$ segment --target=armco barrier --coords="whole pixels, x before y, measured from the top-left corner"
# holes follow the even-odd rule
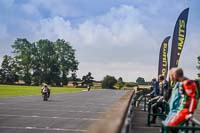
[[[193,119],[187,121],[182,125],[184,126],[174,126],[176,127],[164,126],[162,123],[162,131],[160,132],[165,133],[170,133],[171,131],[176,132],[181,131],[181,133],[199,133],[200,131],[200,122],[194,118],[191,118]]]

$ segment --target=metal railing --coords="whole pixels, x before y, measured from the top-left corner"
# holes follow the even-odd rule
[[[133,128],[134,112],[134,108],[138,106],[140,106],[138,105],[142,102],[144,102],[144,106],[143,107],[146,112],[146,105],[147,107],[146,103],[147,99],[146,101],[146,97],[145,95],[149,92],[145,90],[142,90],[138,92],[133,95],[130,102],[127,112],[126,116],[125,116],[123,125],[122,126],[121,133],[133,133]]]
[[[148,105],[148,112],[147,125],[150,126],[151,124],[151,117],[157,116],[162,120],[164,120],[166,117],[169,111],[169,106],[167,102],[166,101],[162,101],[161,105],[162,103],[163,105],[162,112],[157,113],[153,113],[152,110],[153,110],[152,105],[155,104],[156,104],[156,103],[152,101],[153,102],[149,102]],[[157,108],[159,108],[158,106]]]
[[[194,118],[193,118],[189,120],[188,120],[185,122],[184,123],[182,126],[173,126],[175,127],[171,126],[164,126],[166,125],[162,124],[162,133],[166,133],[175,132],[180,133],[178,132],[185,133],[199,133],[200,131],[200,122]]]
[[[146,94],[150,92],[149,90],[140,90],[139,93],[138,91],[134,97],[134,105],[135,107],[139,107],[140,103],[143,102],[143,110],[146,111],[147,107],[147,99]]]
[[[127,113],[124,119],[124,122],[122,126],[121,133],[132,133],[133,131],[133,126],[134,112],[134,96],[132,96],[130,103],[128,108]]]

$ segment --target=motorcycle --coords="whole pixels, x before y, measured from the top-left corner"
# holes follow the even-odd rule
[[[50,96],[50,89],[46,88],[43,88],[41,91],[43,99],[43,101],[48,101],[48,99]]]
[[[91,86],[92,85],[87,85],[88,92],[89,90],[90,92]]]
[[[43,92],[42,94],[43,98],[43,101],[48,101],[48,93],[47,92]]]

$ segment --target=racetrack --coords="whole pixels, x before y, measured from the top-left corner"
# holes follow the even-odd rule
[[[101,115],[116,101],[123,95],[124,95],[126,91],[104,90],[96,90],[89,92],[85,91],[73,93],[57,94],[53,94],[48,102],[42,101],[42,96],[26,96],[20,97],[4,98],[0,99],[0,133],[67,133],[82,132],[87,131],[87,127],[91,124],[99,120]]]

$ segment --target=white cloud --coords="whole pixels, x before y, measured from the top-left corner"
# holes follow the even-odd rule
[[[88,45],[115,45],[113,46],[120,45],[138,45],[138,43],[143,44],[143,45],[147,43],[151,44],[155,44],[155,41],[150,37],[148,32],[145,28],[140,21],[140,17],[138,11],[134,8],[131,6],[122,6],[119,8],[112,8],[110,12],[104,15],[89,19],[78,25],[78,27],[72,27],[72,26],[70,22],[65,20],[61,17],[57,16],[53,18],[49,18],[47,19],[41,20],[39,24],[35,30],[37,34],[38,37],[46,37],[52,39],[59,38],[57,37],[64,38],[75,44]]]
[[[71,39],[70,35],[72,31],[73,33],[72,27],[71,29],[71,25],[69,21],[65,21],[62,17],[53,17],[55,18],[50,19],[52,18],[45,19],[40,21],[39,24],[33,25],[32,24],[32,28],[35,33],[34,37],[36,37],[36,39],[45,38],[51,39],[54,40],[58,38],[64,38],[66,36],[70,37]]]
[[[159,44],[157,42],[151,34],[145,27],[142,21],[143,14],[137,9],[132,6],[123,5],[118,8],[112,8],[110,11],[103,15],[88,19],[78,25],[79,26],[74,27],[69,20],[66,20],[62,17],[58,16],[41,20],[38,24],[34,24],[32,28],[34,35],[31,36],[37,40],[43,38],[47,38],[53,40],[59,38],[63,38],[71,43],[77,49],[77,53],[80,64],[79,76],[90,71],[94,73],[97,79],[101,79],[107,74],[119,76],[124,76],[128,80],[134,79],[135,80],[138,76],[142,76],[149,80],[157,74],[158,52],[161,40]],[[180,60],[180,65],[188,72],[191,77],[194,77],[196,74],[195,65],[196,53],[188,57],[188,51],[192,50],[194,47],[198,48],[198,46],[194,45],[191,50],[189,47],[185,46],[186,51],[182,51],[186,54],[181,57],[185,59],[184,61]],[[193,35],[188,37],[188,41],[195,44],[198,42],[197,35],[199,34]],[[186,60],[190,60],[188,65],[185,61]],[[161,38],[159,35],[157,37]]]
[[[36,19],[30,20],[25,18],[20,20],[20,25],[16,29],[21,29],[26,33],[18,33],[14,35],[9,34],[4,26],[0,26],[0,34],[5,36],[0,37],[1,41],[9,36],[8,38],[26,37],[31,41],[36,41],[42,38],[47,38],[51,40],[55,40],[58,38],[62,38],[70,42],[77,51],[77,55],[80,62],[80,65],[78,73],[80,76],[87,73],[90,70],[98,80],[103,78],[107,74],[114,75],[118,77],[121,76],[130,81],[135,80],[138,76],[142,76],[149,80],[157,74],[158,54],[159,47],[165,36],[172,34],[174,24],[178,14],[185,4],[177,4],[177,1],[163,2],[156,2],[160,0],[157,0],[153,5],[152,2],[143,1],[136,2],[138,6],[127,5],[115,6],[108,11],[106,9],[103,14],[96,16],[92,15],[87,18],[87,12],[82,9],[80,5],[70,4],[69,0],[66,4],[64,0],[52,0],[48,2],[40,0],[31,0],[26,3],[22,4],[22,11],[29,16],[36,15],[40,17]],[[181,56],[180,65],[187,71],[186,74],[193,78],[196,74],[196,57],[200,50],[198,45],[199,39],[199,32],[196,33],[188,32],[189,35],[186,39],[186,45]],[[77,18],[82,17],[83,13],[85,18],[74,25],[73,19],[67,19],[73,17]],[[11,7],[13,3],[12,1],[6,5]],[[1,49],[8,47],[5,45],[1,45]],[[169,11],[165,10],[171,7]],[[49,18],[45,18],[44,16],[49,16]],[[92,11],[91,9],[87,11]]]
[[[129,80],[136,78],[137,74],[142,75],[145,71],[149,71],[150,73],[144,75],[151,80],[152,68],[152,62],[157,63],[153,61],[156,55],[155,54],[156,49],[155,48],[156,43],[144,26],[140,21],[140,12],[132,6],[122,6],[119,8],[113,8],[107,13],[101,16],[97,16],[94,18],[87,19],[76,27],[73,27],[70,21],[58,16],[51,18],[41,20],[37,25],[33,25],[32,29],[34,29],[32,37],[36,40],[43,38],[47,38],[53,40],[59,38],[63,38],[73,44],[77,50],[78,57],[80,62],[80,73],[83,73],[87,71],[91,71],[95,73],[101,73],[98,79],[101,79],[106,73],[110,73],[114,75],[124,75]],[[141,63],[146,68],[141,70]],[[149,57],[150,62],[144,60],[148,60]],[[93,61],[91,62],[87,64],[88,61]],[[153,67],[156,69],[157,65]],[[107,63],[106,67],[104,63]]]

